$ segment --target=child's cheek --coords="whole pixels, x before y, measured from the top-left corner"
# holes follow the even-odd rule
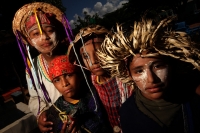
[[[132,76],[132,77],[134,81],[137,85],[140,90],[144,90],[146,88],[147,80],[147,70],[143,70],[145,71],[143,72],[138,76]]]
[[[38,51],[43,52],[43,50],[39,45],[41,41],[41,37],[37,38],[31,39],[31,41],[33,45]]]
[[[55,47],[57,45],[58,41],[57,40],[56,33],[54,32],[50,35],[48,36],[52,39],[49,40],[53,42],[53,46]]]
[[[156,71],[155,72],[156,76],[161,80],[161,82],[165,83],[167,79],[168,75],[168,68],[162,68],[164,69],[160,69]]]

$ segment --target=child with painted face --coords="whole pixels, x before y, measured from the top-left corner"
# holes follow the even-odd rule
[[[65,31],[65,25],[68,23],[65,21],[64,13],[62,12],[56,7],[47,3],[39,2],[35,2],[33,3],[27,4],[20,8],[16,13],[13,20],[13,31],[17,38],[24,61],[26,65],[26,75],[28,87],[29,95],[30,93],[29,106],[30,110],[37,116],[38,121],[38,125],[41,131],[42,132],[46,132],[50,130],[53,123],[49,121],[46,121],[46,115],[45,110],[49,108],[57,99],[61,94],[55,87],[52,83],[50,79],[48,74],[48,70],[49,62],[53,59],[58,55],[65,54],[67,51],[69,38],[67,39]],[[35,48],[39,53],[37,57],[32,60],[30,49],[28,44]]]
[[[128,38],[123,35],[123,31],[121,27],[118,27],[118,29],[112,37],[106,37],[105,41],[102,45],[102,50],[98,52],[102,67],[109,70],[112,76],[118,76],[123,81],[128,84],[132,84],[135,91],[123,105],[120,110],[120,121],[123,133],[182,133],[186,132],[188,133],[192,132],[196,133],[200,132],[200,97],[195,92],[196,88],[199,84],[199,79],[200,61],[198,44],[191,41],[189,36],[186,33],[169,30],[174,18],[172,16],[161,21],[157,24],[152,20],[143,18],[142,21],[135,23],[134,28],[131,34]]]
[[[64,133],[66,129],[68,133],[69,132],[72,133],[71,132],[75,133],[79,131],[81,131],[81,133],[88,132],[88,131],[94,133],[106,133],[110,131],[110,125],[105,120],[100,108],[97,97],[93,97],[87,88],[85,81],[79,67],[76,66],[70,63],[68,57],[65,55],[55,57],[50,63],[49,68],[49,76],[52,82],[56,88],[62,95],[63,96],[60,96],[49,110],[47,110],[47,116],[48,120],[50,120],[54,122],[53,130],[51,130],[55,133]],[[97,111],[94,111],[96,107],[97,105]],[[97,102],[93,101],[96,100]],[[61,116],[59,115],[62,114]]]
[[[131,92],[130,86],[127,86],[120,81],[119,79],[115,78],[116,77],[111,78],[108,72],[101,68],[100,63],[99,65],[99,60],[96,55],[97,50],[99,50],[104,39],[107,34],[109,33],[108,30],[103,27],[99,25],[92,25],[85,28],[82,28],[78,34],[76,36],[74,42],[74,47],[76,50],[76,52],[80,52],[80,57],[79,57],[80,62],[84,62],[80,65],[82,65],[91,72],[91,76],[92,82],[95,87],[102,102],[105,108],[109,118],[110,123],[113,128],[114,132],[120,132],[119,111],[119,109],[124,101],[130,96]],[[80,59],[81,57],[82,59],[81,61]],[[73,51],[72,47],[71,50]]]

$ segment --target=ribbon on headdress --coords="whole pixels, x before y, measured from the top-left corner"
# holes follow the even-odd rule
[[[42,29],[39,21],[38,18],[37,13],[35,8],[34,12],[36,21],[41,35],[42,35]]]
[[[30,77],[32,83],[35,88],[36,88],[36,86],[33,76],[31,72],[31,65],[30,60],[27,55],[27,51],[22,41],[22,39],[19,31],[16,31],[16,38],[18,45],[19,48],[22,55],[22,59],[23,58],[25,64],[26,70],[28,73]],[[39,106],[40,107],[40,102],[38,97]],[[40,110],[40,109],[39,107],[38,109],[38,115]],[[38,93],[37,89],[36,92]]]
[[[44,96],[48,103],[49,101],[51,104],[51,100],[48,94],[44,85],[44,83],[42,83],[39,79],[38,74],[36,74],[36,72],[34,68],[30,54],[28,50],[23,43],[21,35],[19,31],[16,31],[16,38],[18,45],[19,48],[22,55],[22,57],[24,61],[26,69],[30,77],[32,83],[37,93],[38,93],[36,84],[40,84],[39,85],[41,88],[43,92]],[[40,107],[40,101],[38,97],[39,106]],[[34,72],[33,70],[34,73],[32,73],[31,69],[33,68]],[[40,111],[40,108],[39,108],[38,109],[38,115]],[[35,80],[33,77],[34,75],[36,78]]]
[[[40,34],[42,34],[42,30],[41,25],[43,24],[47,24],[52,25],[51,21],[48,19],[53,16],[52,14],[48,13],[44,13],[41,11],[37,11],[35,8],[34,10],[34,14],[31,15],[26,22],[25,25],[27,31],[36,24],[37,24],[40,31]]]
[[[70,43],[73,41],[74,37],[73,32],[72,34],[72,30],[69,24],[69,22],[65,15],[63,14],[62,18],[62,22],[65,29],[66,34]]]

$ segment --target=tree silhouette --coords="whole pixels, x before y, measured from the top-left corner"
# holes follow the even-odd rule
[[[102,17],[101,19],[97,13],[96,13],[93,15],[92,16],[90,15],[86,12],[84,12],[84,16],[82,19],[79,15],[77,21],[78,22],[74,22],[75,28],[74,30],[73,28],[73,33],[76,34],[78,33],[81,28],[86,27],[93,24],[102,24]]]
[[[113,12],[105,14],[101,19],[98,15],[98,14],[91,16],[86,13],[84,13],[84,18],[82,18],[78,17],[78,21],[75,23],[75,27],[74,32],[75,34],[81,28],[87,26],[85,25],[92,24],[87,20],[92,19],[94,19],[96,24],[99,24],[109,29],[110,29],[118,23],[120,24],[123,23],[127,28],[133,25],[134,21],[138,20],[142,17],[140,16],[146,15],[146,17],[152,18],[156,20],[162,19],[168,16],[176,14],[178,17],[178,21],[187,21],[188,23],[192,23],[200,17],[195,17],[193,12],[189,12],[188,8],[193,8],[188,6],[187,0],[153,0],[149,1],[143,0],[129,0],[128,3],[123,4],[123,6]],[[198,0],[194,0],[194,2],[196,1],[200,1]]]

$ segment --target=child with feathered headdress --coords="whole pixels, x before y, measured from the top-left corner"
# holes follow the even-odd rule
[[[98,56],[101,62],[100,63],[103,68],[109,70],[112,76],[117,76],[125,83],[133,85],[134,91],[132,95],[122,106],[120,110],[120,121],[123,133],[135,133],[144,132],[161,133],[174,132],[179,133],[188,132],[200,132],[199,124],[200,126],[200,97],[195,92],[199,84],[200,56],[199,45],[192,41],[187,33],[172,30],[172,28],[174,17],[169,17],[156,23],[151,19],[142,18],[142,20],[135,23],[132,31],[129,37],[125,37],[122,27],[118,25],[117,30],[111,37],[106,37],[101,47],[101,50],[98,51]]]

